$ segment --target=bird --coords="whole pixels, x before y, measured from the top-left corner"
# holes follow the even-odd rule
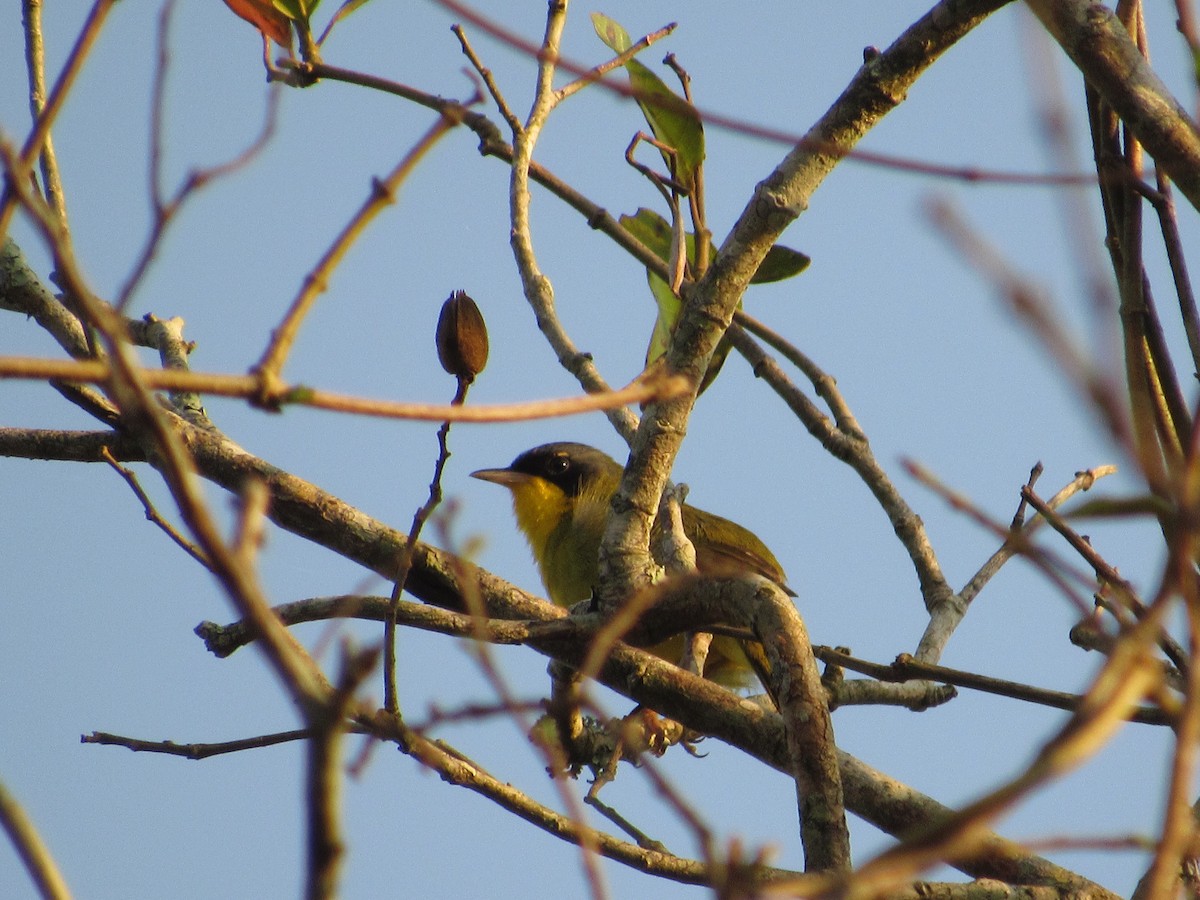
[[[602,451],[582,443],[557,442],[540,445],[520,454],[508,467],[476,470],[471,477],[503,486],[510,491],[517,526],[527,539],[549,597],[557,606],[568,607],[591,597],[598,578],[598,556],[612,497],[620,483],[624,467]],[[753,532],[723,517],[683,504],[681,510],[684,531],[695,547],[697,571],[712,575],[759,574],[795,597],[787,585],[784,570],[772,552]],[[762,679],[763,652],[757,644],[748,658],[746,645],[734,637],[717,635],[711,645],[703,676],[730,689],[752,687],[757,672]],[[677,665],[683,649],[682,634],[649,649],[662,658]]]

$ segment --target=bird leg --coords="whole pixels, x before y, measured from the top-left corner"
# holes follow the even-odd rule
[[[578,774],[583,765],[589,764],[591,753],[586,750],[584,741],[585,725],[580,706],[579,691],[579,676],[574,670],[565,666],[552,664],[549,668],[551,679],[551,696],[547,704],[547,712],[555,727],[557,748],[563,757],[561,768],[574,776]]]
[[[713,635],[705,632],[689,632],[685,634],[684,650],[678,666],[703,678],[706,662]]]

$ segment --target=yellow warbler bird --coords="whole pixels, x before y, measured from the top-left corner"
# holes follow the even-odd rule
[[[577,442],[548,443],[520,454],[507,468],[477,470],[471,476],[509,488],[517,524],[528,540],[550,600],[565,608],[590,597],[598,578],[598,555],[611,501],[624,471],[621,465],[598,449]],[[732,521],[684,504],[681,511],[684,531],[695,547],[698,571],[716,575],[754,573],[769,579],[794,596],[786,584],[784,571],[774,555],[756,535]],[[728,687],[745,687],[752,683],[754,671],[740,640],[718,635],[711,644],[704,677]],[[651,648],[657,655],[678,664],[682,650],[682,635]]]

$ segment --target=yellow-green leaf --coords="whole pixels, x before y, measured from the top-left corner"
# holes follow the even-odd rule
[[[647,276],[650,289],[658,310],[646,357],[646,367],[650,366],[665,354],[682,306],[681,300],[673,294],[668,284],[654,273],[648,271]]]
[[[810,257],[799,251],[777,244],[770,248],[751,279],[751,283],[767,283],[780,281],[794,276],[805,270],[811,262]]]
[[[618,219],[623,228],[642,243],[657,256],[665,262],[670,262],[672,231],[670,224],[661,216],[655,212],[646,208],[640,208],[634,216],[623,215]],[[689,261],[694,260],[694,235],[687,235]]]
[[[274,7],[294,21],[308,23],[319,4],[320,0],[272,0]]]
[[[654,273],[648,270],[647,275],[649,286],[657,307],[657,314],[646,356],[647,369],[665,354],[682,309],[682,302],[671,290],[668,284]],[[724,336],[711,357],[709,365],[702,379],[698,393],[703,393],[717,376],[732,349],[732,343]]]
[[[317,42],[318,46],[322,45],[335,25],[343,19],[347,17],[365,4],[369,0],[345,0],[331,18]]]
[[[692,105],[677,95],[654,73],[635,58],[625,64],[635,98],[654,135],[659,141],[675,150],[675,155],[663,153],[663,158],[676,181],[689,190],[694,189],[697,170],[704,161],[705,153],[703,129],[699,115]]]
[[[632,42],[626,30],[616,21],[597,12],[592,12],[591,17],[595,31],[602,41],[618,55],[625,52],[632,46]]]
[[[703,162],[705,155],[703,129],[699,113],[687,100],[675,94],[656,74],[635,58],[625,63],[633,95],[656,139],[675,150],[674,154],[663,153],[664,160],[674,179],[690,191],[694,187],[697,169]],[[626,30],[614,20],[599,13],[592,13],[592,21],[598,37],[617,54],[626,52],[633,44]]]
[[[657,256],[666,262],[670,262],[671,236],[671,226],[661,215],[647,208],[640,208],[634,216],[624,215],[618,219],[622,227],[641,242]],[[805,253],[780,245],[775,245],[769,251],[751,280],[754,284],[780,281],[800,273],[810,264],[811,260]],[[686,235],[689,262],[695,262],[695,251],[694,234]],[[710,242],[710,259],[716,255],[717,247]]]
[[[1129,497],[1099,497],[1083,503],[1069,511],[1067,517],[1071,519],[1094,518],[1125,518],[1141,516],[1159,516],[1170,512],[1170,508],[1166,501],[1152,495],[1140,495]]]

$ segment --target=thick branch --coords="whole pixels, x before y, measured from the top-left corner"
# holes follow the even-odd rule
[[[775,684],[773,691],[786,727],[789,753],[793,761],[806,872],[849,870],[851,864],[849,836],[845,815],[843,791],[830,712],[806,628],[791,599],[776,585],[764,584],[753,598],[753,627],[766,652]]]
[[[1028,0],[1029,6],[1091,84],[1117,113],[1156,162],[1175,182],[1194,208],[1200,209],[1200,136],[1196,125],[1158,77],[1113,12],[1102,5],[1084,0]]]

